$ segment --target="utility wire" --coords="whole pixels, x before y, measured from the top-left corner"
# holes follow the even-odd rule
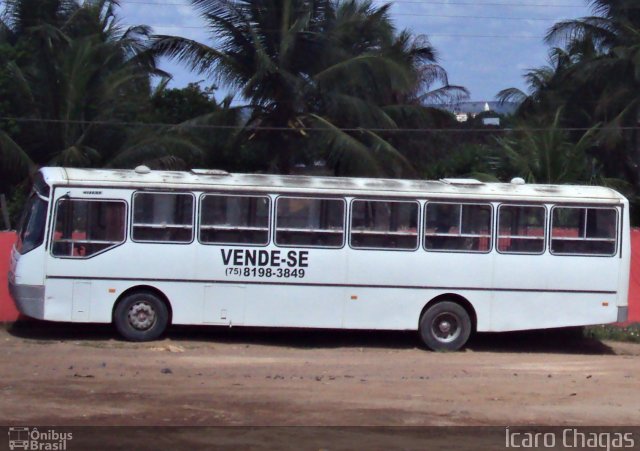
[[[386,3],[396,3],[401,4],[405,3],[412,4],[438,5],[449,6],[478,6],[483,7],[487,6],[514,7],[535,7],[558,8],[582,8],[586,6],[583,4],[567,4],[545,3],[511,3],[489,2],[485,3],[475,2],[444,1],[422,0],[380,0]],[[130,0],[123,3],[123,4],[163,6],[193,6],[189,3],[162,2],[136,1]]]
[[[537,21],[552,22],[562,20],[555,17],[542,18],[540,17],[521,17],[499,16],[487,16],[465,15],[450,15],[432,14],[415,12],[417,13],[393,13],[394,16],[411,16],[431,18],[445,18],[458,19],[481,20],[500,20],[523,21]]]
[[[411,13],[394,12],[393,16],[404,16],[474,20],[495,20],[518,21],[537,21],[544,22],[561,20],[556,17],[531,17],[487,16],[444,14],[434,14],[417,12]],[[446,5],[475,6],[510,6],[547,7],[576,7],[585,5],[554,4],[536,3],[522,4],[490,3],[448,2],[441,2],[425,0],[397,0],[390,3],[404,3]],[[544,39],[546,36],[520,35],[482,34],[429,33],[429,36],[444,37],[477,38],[508,39],[512,38],[521,39]],[[143,1],[129,1],[128,4],[146,6],[191,6],[187,3],[155,2]],[[161,29],[205,29],[209,27],[205,25],[194,26],[192,25],[173,25],[151,24],[150,27]],[[261,32],[281,32],[281,29],[262,29]]]
[[[425,33],[427,37],[442,37],[463,38],[461,39],[470,38],[478,38],[501,39],[544,39],[546,36],[526,35],[490,35],[468,34],[458,34],[436,33]],[[164,28],[202,28],[200,27],[188,27],[166,26],[152,26],[157,29]],[[282,31],[280,30],[261,30],[261,32],[272,32],[274,33]]]
[[[481,20],[501,20],[524,21],[554,21],[561,20],[556,17],[526,17],[504,16],[494,16],[470,15],[444,14],[421,13],[421,12],[402,13],[394,12],[393,16],[413,16],[422,17],[462,19]],[[157,6],[154,4],[148,3],[144,3],[143,6]]]
[[[527,17],[505,16],[498,16],[494,15],[490,16],[474,15],[443,14],[436,14],[421,12],[409,12],[405,13],[399,12],[393,12],[393,16],[411,16],[431,18],[443,18],[460,19],[483,20],[500,20],[523,21],[546,21],[544,22],[563,20],[556,17]],[[157,5],[149,3],[139,4],[143,6],[157,6]]]
[[[445,33],[423,33],[428,37],[440,37],[465,38],[480,38],[503,39],[545,39],[545,36],[539,35],[520,35],[478,34],[467,34]],[[204,30],[208,28],[207,26],[189,26],[167,25],[148,25],[151,27],[157,29],[202,29]],[[279,33],[283,30],[273,29],[260,29],[259,32],[264,33]]]
[[[541,127],[521,129],[506,128],[502,129],[472,128],[467,129],[445,128],[385,128],[349,127],[345,128],[335,127],[304,127],[298,128],[270,126],[245,127],[251,131],[288,131],[292,132],[311,131],[329,131],[338,130],[346,132],[360,132],[364,131],[398,133],[474,133],[479,132],[494,133],[517,132],[527,131],[541,132],[553,130],[568,131],[587,131],[593,129],[588,127]],[[187,128],[210,129],[229,130],[246,128],[240,125],[185,124],[154,123],[138,122],[97,120],[93,121],[87,120],[46,119],[2,116],[0,120],[30,123],[42,123],[88,125],[110,125],[162,128]],[[633,127],[618,127],[617,130],[640,130],[640,126]]]
[[[546,36],[538,35],[511,35],[489,34],[468,34],[446,33],[424,33],[429,37],[442,37],[465,38],[480,38],[519,39],[544,39]],[[194,26],[168,25],[159,25],[151,24],[147,26],[157,29],[198,29],[205,30],[209,28],[207,25]],[[282,29],[260,29],[259,32],[264,33],[281,33]]]

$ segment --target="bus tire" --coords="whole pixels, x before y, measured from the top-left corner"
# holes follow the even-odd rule
[[[432,350],[437,351],[456,351],[463,347],[466,343],[470,335],[472,328],[471,320],[468,313],[460,304],[449,301],[443,301],[435,304],[427,309],[420,319],[419,328],[420,337],[426,346]]]
[[[154,340],[164,333],[168,325],[169,319],[169,313],[166,304],[156,295],[147,291],[138,291],[125,296],[118,304],[114,313],[114,324],[121,336],[127,340],[140,342]]]

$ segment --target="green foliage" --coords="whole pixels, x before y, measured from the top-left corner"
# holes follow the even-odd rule
[[[157,53],[180,60],[215,81],[239,90],[248,103],[249,118],[240,138],[245,147],[268,149],[263,155],[265,166],[271,171],[290,173],[296,164],[324,159],[336,174],[406,176],[415,172],[400,142],[394,142],[382,131],[402,128],[401,116],[391,117],[388,107],[413,107],[425,116],[431,113],[420,104],[424,88],[439,82],[438,96],[445,99],[448,93],[467,94],[463,88],[449,86],[445,71],[435,64],[435,52],[426,39],[413,37],[408,31],[397,33],[389,17],[390,5],[376,6],[370,1],[345,0],[340,2],[297,0],[191,0],[213,32],[214,47],[177,36],[156,36],[154,46]]]
[[[624,326],[612,325],[589,326],[584,329],[584,333],[585,337],[592,338],[599,340],[608,340],[637,343],[640,343],[640,323],[635,323]]]
[[[91,167],[109,166],[128,166],[182,152],[194,151],[194,145],[169,134],[127,127],[125,123],[143,119],[150,100],[150,76],[164,74],[156,68],[154,57],[148,49],[150,30],[147,26],[120,27],[116,11],[118,2],[109,0],[75,1],[35,0],[13,0],[4,3],[0,37],[0,56],[5,62],[0,77],[0,89],[6,92],[7,100],[0,105],[4,115],[21,119],[3,125],[4,131],[0,130],[0,160],[5,177],[0,188],[5,193],[15,184],[24,182],[39,165],[51,165]]]
[[[161,83],[151,96],[150,109],[150,122],[161,123],[176,124],[187,121],[196,117],[207,115],[219,109],[219,107],[214,97],[215,87],[210,87],[203,90],[198,83],[189,83],[185,88],[176,88],[168,89],[165,83]]]
[[[0,115],[17,119],[0,121],[0,189],[18,204],[35,170],[42,165],[127,168],[143,163],[157,169],[187,169],[191,167],[216,167],[236,171],[264,171],[288,173],[323,161],[335,175],[418,177],[429,173],[489,170],[477,151],[467,159],[468,149],[454,151],[455,141],[443,133],[406,133],[402,129],[458,128],[454,116],[430,106],[435,103],[466,98],[469,93],[462,87],[449,84],[446,72],[437,62],[437,53],[426,37],[396,29],[390,15],[390,5],[376,5],[370,0],[191,0],[195,13],[200,14],[210,27],[212,45],[176,36],[153,36],[148,26],[121,27],[117,13],[119,4],[116,0],[8,0],[0,5]],[[167,88],[170,76],[157,69],[156,59],[163,55],[177,59],[203,75],[212,86],[204,89],[198,83],[182,88]],[[244,104],[214,97],[219,83],[237,92]],[[160,83],[153,89],[152,77],[160,77]],[[438,166],[452,154],[453,160]]]
[[[578,142],[574,142],[567,131],[560,126],[561,110],[558,110],[552,123],[527,124],[517,127],[515,131],[508,135],[497,139],[498,145],[504,154],[505,164],[513,168],[513,172],[524,178],[528,183],[540,183],[551,184],[574,183],[590,181],[591,176],[589,172],[587,152],[594,143],[594,136],[598,130],[597,126],[582,135]]]
[[[499,181],[499,177],[503,175],[502,179],[508,179],[510,168],[505,168],[500,153],[485,144],[467,143],[456,146],[452,146],[447,149],[447,154],[441,158],[428,168],[428,171],[424,173],[425,178],[438,180],[442,178],[453,177],[475,178],[482,181],[489,182],[495,182]],[[506,175],[502,172],[506,170]]]
[[[549,29],[546,40],[551,45],[549,66],[528,70],[525,77],[529,85],[529,93],[524,93],[512,88],[501,91],[497,97],[502,100],[517,100],[521,102],[518,115],[523,128],[532,130],[545,124],[553,124],[549,130],[542,130],[538,139],[527,133],[512,135],[500,144],[513,157],[517,154],[521,157],[516,166],[526,171],[533,178],[564,180],[585,183],[603,183],[620,187],[630,197],[635,209],[640,188],[640,134],[638,130],[638,119],[640,115],[640,14],[635,0],[590,0],[593,16],[572,20],[560,21]],[[542,158],[524,156],[527,145],[539,149],[528,151]]]
[[[17,229],[23,213],[23,207],[28,197],[28,187],[23,184],[12,188],[7,197],[7,207],[11,226],[13,229]]]

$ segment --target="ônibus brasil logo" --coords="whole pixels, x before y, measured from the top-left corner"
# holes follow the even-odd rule
[[[25,449],[23,450],[62,451],[67,450],[67,442],[73,439],[71,432],[60,432],[50,429],[41,431],[37,428],[23,427],[9,427],[8,431],[9,439],[9,446],[10,450],[16,450]]]

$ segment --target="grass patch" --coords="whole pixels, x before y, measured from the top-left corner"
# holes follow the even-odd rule
[[[584,335],[589,338],[593,338],[599,340],[608,340],[637,343],[640,343],[640,323],[636,323],[625,326],[608,325],[590,326],[584,328]]]

